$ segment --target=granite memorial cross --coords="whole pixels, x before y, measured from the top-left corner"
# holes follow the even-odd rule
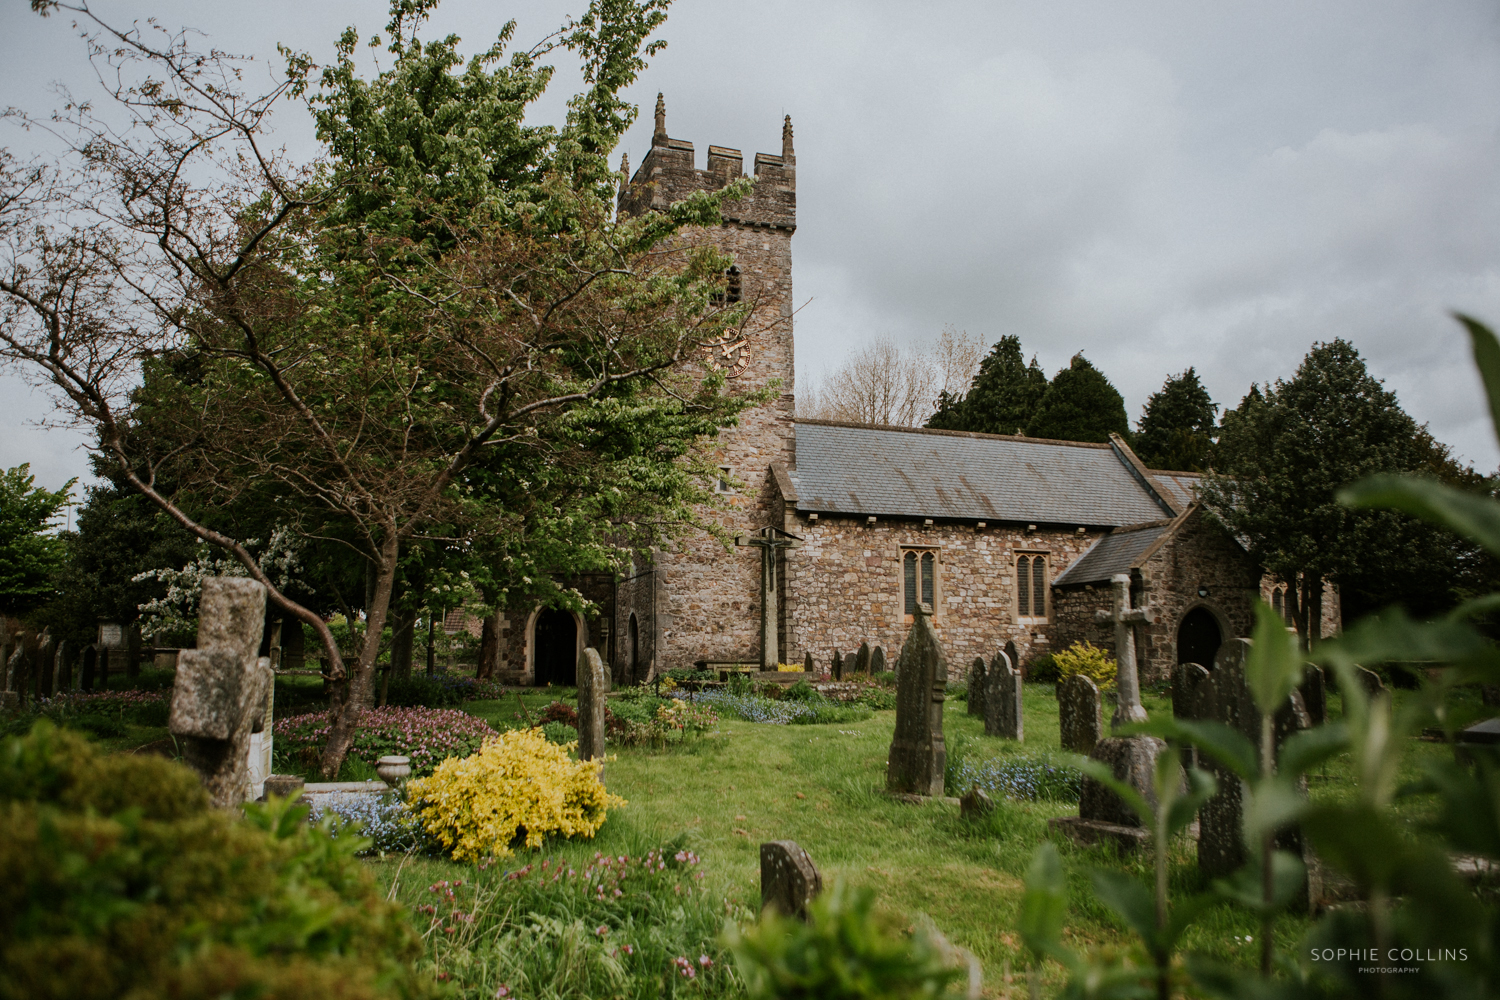
[[[946,758],[942,719],[948,673],[945,656],[931,620],[932,612],[930,606],[918,604],[912,627],[901,650],[897,668],[897,700],[895,729],[888,757],[887,792],[939,797],[943,794]]]
[[[1117,573],[1111,579],[1113,594],[1113,610],[1096,612],[1096,621],[1114,623],[1117,670],[1117,706],[1111,721],[1112,730],[1128,724],[1147,721],[1147,714],[1141,702],[1135,652],[1134,625],[1148,620],[1144,609],[1133,609],[1130,605],[1130,575]]]
[[[777,560],[778,550],[800,547],[801,539],[773,526],[767,526],[750,535],[736,536],[736,546],[760,548],[761,554],[761,670],[775,671],[780,660],[778,635],[779,623],[778,607]]]
[[[590,646],[580,654],[577,667],[578,737],[577,753],[580,761],[603,760],[605,756],[605,701],[608,690],[608,674],[598,652]]]
[[[247,800],[250,788],[248,762],[251,732],[257,716],[264,717],[268,686],[274,681],[268,658],[257,657],[265,621],[265,587],[250,578],[205,578],[200,603],[197,649],[185,650],[179,656],[168,723],[170,732],[181,739],[183,760],[198,771],[213,804],[227,809]]]

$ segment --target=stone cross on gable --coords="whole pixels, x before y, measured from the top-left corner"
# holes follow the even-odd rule
[[[736,546],[759,548],[761,553],[761,670],[775,671],[780,660],[778,633],[778,613],[777,554],[778,550],[800,547],[802,539],[772,526],[767,526],[750,535],[736,536]]]
[[[1129,574],[1116,574],[1111,579],[1113,594],[1113,610],[1096,612],[1096,621],[1114,623],[1117,666],[1117,706],[1110,725],[1116,729],[1127,724],[1147,721],[1147,714],[1141,702],[1135,650],[1134,625],[1148,621],[1146,610],[1131,608],[1130,586],[1131,580]]]

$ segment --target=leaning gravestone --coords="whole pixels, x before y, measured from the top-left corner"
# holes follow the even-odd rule
[[[761,844],[760,855],[762,910],[773,907],[784,915],[806,918],[807,904],[822,891],[821,877],[806,851],[792,841],[775,841]]]
[[[888,755],[887,792],[940,797],[943,793],[946,756],[942,725],[942,717],[948,673],[945,656],[931,620],[932,611],[927,605],[918,605],[913,624],[904,644],[897,664],[897,701],[895,731]]]
[[[976,657],[971,666],[967,683],[967,692],[966,715],[984,717],[985,676],[986,672],[985,662],[982,657]]]
[[[578,738],[578,757],[580,761],[603,760],[605,756],[605,702],[608,689],[608,676],[601,658],[596,650],[591,647],[585,649],[580,655],[577,666]]]
[[[985,734],[1019,741],[1023,740],[1023,687],[1021,675],[1008,660],[1004,652],[996,654],[986,673],[983,701]]]
[[[1083,755],[1089,755],[1101,738],[1103,730],[1102,709],[1102,698],[1097,686],[1091,678],[1080,674],[1075,674],[1061,682],[1055,691],[1058,702],[1062,748]]]
[[[265,618],[265,588],[250,578],[205,578],[200,601],[197,649],[183,651],[178,662],[168,725],[171,733],[181,739],[183,760],[197,771],[214,805],[233,808],[247,800],[249,789],[248,750],[255,716],[264,712],[267,686],[274,682],[268,659],[257,657]]]
[[[871,675],[876,675],[886,672],[887,668],[887,657],[884,649],[881,645],[876,645],[871,649],[870,668]]]
[[[855,661],[853,672],[860,675],[869,675],[870,671],[871,651],[868,641],[862,643],[855,655]]]
[[[1200,765],[1214,775],[1219,789],[1200,811],[1198,858],[1200,869],[1210,877],[1226,877],[1243,866],[1249,856],[1243,841],[1243,816],[1244,790],[1239,778],[1204,753]],[[1257,750],[1258,759],[1261,740],[1261,716],[1246,682],[1245,667],[1251,645],[1250,640],[1238,638],[1227,640],[1216,654],[1212,678],[1215,719],[1243,734]],[[1273,739],[1278,747],[1296,730],[1308,728],[1310,722],[1299,690],[1293,689],[1286,702],[1274,715]],[[1275,847],[1308,859],[1299,829],[1294,827],[1277,834]],[[1303,885],[1304,901],[1317,899],[1315,865],[1307,865],[1308,882]]]

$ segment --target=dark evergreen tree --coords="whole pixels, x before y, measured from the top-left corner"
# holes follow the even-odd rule
[[[954,396],[945,392],[939,396],[937,411],[925,426],[932,428],[1002,434],[1017,434],[1024,428],[1035,412],[1047,388],[1047,379],[1034,357],[1028,366],[1023,357],[1019,338],[1014,335],[1003,336],[981,363],[966,395]]]
[[[1029,436],[1062,440],[1103,443],[1108,441],[1111,431],[1127,438],[1130,434],[1123,398],[1106,377],[1080,354],[1074,356],[1069,366],[1055,375],[1024,430]]]
[[[0,472],[0,613],[15,613],[28,610],[55,593],[57,574],[64,562],[64,544],[59,536],[51,532],[59,513],[68,503],[74,480],[70,480],[60,491],[50,491],[36,485],[28,464]]]
[[[1207,471],[1217,433],[1216,416],[1218,408],[1200,382],[1193,367],[1179,375],[1169,377],[1159,391],[1150,396],[1143,411],[1134,442],[1134,451],[1147,466],[1158,469],[1200,472]]]

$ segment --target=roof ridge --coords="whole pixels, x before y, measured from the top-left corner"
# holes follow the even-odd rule
[[[855,429],[865,429],[877,431],[936,435],[985,440],[992,440],[1057,445],[1094,449],[1110,449],[1110,444],[1027,437],[1020,435],[1008,435],[930,428],[921,428],[808,418],[794,418],[792,423]]]

